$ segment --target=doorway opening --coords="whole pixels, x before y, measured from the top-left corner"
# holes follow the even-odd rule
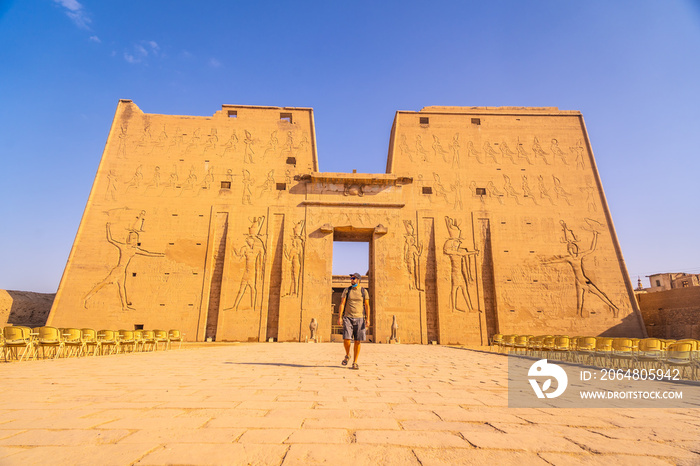
[[[352,229],[345,231],[337,228],[334,232],[332,272],[332,294],[331,341],[342,341],[342,325],[337,325],[338,317],[343,314],[340,308],[342,292],[350,285],[349,274],[358,273],[363,276],[359,285],[367,290],[370,298],[370,320],[367,335],[368,341],[373,341],[374,317],[372,275],[372,239],[373,229],[362,230]]]

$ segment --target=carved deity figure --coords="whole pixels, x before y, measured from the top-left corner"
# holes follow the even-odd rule
[[[573,205],[569,199],[570,195],[563,187],[559,178],[553,175],[554,186],[554,190],[557,198],[561,198],[565,200],[565,201],[569,206]]]
[[[424,148],[422,144],[421,136],[420,135],[416,135],[416,142],[415,144],[416,148],[416,152],[422,161],[428,161],[427,152]]]
[[[264,274],[264,264],[266,252],[261,233],[262,227],[265,217],[257,217],[252,219],[249,229],[249,233],[246,237],[244,246],[239,250],[233,249],[235,256],[244,258],[244,267],[238,291],[233,307],[224,310],[234,309],[237,311],[242,300],[248,290],[250,294],[250,305],[252,309],[256,308],[258,301],[258,284],[262,281]]]
[[[544,183],[544,179],[542,175],[538,175],[538,187],[540,194],[540,198],[544,199],[545,198],[549,199],[549,200],[552,205],[556,205]]]
[[[476,150],[472,141],[469,141],[467,145],[467,155],[468,157],[472,157],[476,159],[478,163],[483,164],[483,162],[481,158],[481,154],[480,152]]]
[[[550,163],[547,158],[547,154],[542,148],[537,137],[534,137],[533,146],[532,145],[532,150],[536,158],[537,157],[541,157],[545,163],[545,164],[550,165]]]
[[[250,132],[244,129],[245,135],[244,143],[245,145],[244,160],[243,158],[244,163],[254,163],[253,159],[254,151],[253,149],[254,141]]]
[[[486,157],[486,158],[490,158],[494,163],[499,164],[498,160],[497,160],[496,156],[498,153],[492,147],[489,141],[486,141],[483,146],[484,153]]]
[[[525,150],[524,145],[520,142],[518,137],[516,148],[519,160],[520,159],[524,159],[530,165],[534,164],[533,163]]]
[[[409,157],[407,158],[412,162],[414,161],[413,158],[412,152],[407,142],[406,134],[402,134],[399,146],[402,156],[402,160],[405,160],[405,157]]]
[[[456,133],[453,137],[452,143],[449,146],[452,151],[452,168],[458,168],[460,165],[460,152],[459,133]]]
[[[391,328],[391,334],[390,341],[398,341],[398,337],[397,335],[399,326],[398,325],[396,315],[393,315],[392,323]]]
[[[518,164],[514,158],[515,155],[517,155],[516,153],[512,152],[505,141],[502,141],[499,147],[499,151],[500,149],[502,156],[503,161],[507,158],[514,164]]]
[[[442,197],[443,198],[445,202],[449,204],[449,200],[447,196],[447,191],[443,184],[442,184],[440,176],[437,173],[433,172],[433,176],[435,183],[434,188],[435,186],[435,193],[438,197]]]
[[[451,284],[450,303],[453,311],[465,312],[465,310],[458,307],[458,298],[460,291],[469,311],[473,310],[473,307],[468,289],[469,283],[474,281],[471,271],[469,257],[478,254],[478,250],[470,251],[466,248],[462,247],[461,230],[457,221],[445,216],[449,237],[445,242],[443,248],[443,253],[448,256],[451,266]]]
[[[120,134],[118,135],[119,141],[117,153],[117,157],[126,157],[126,148],[128,137],[127,130],[129,128],[125,125],[121,125],[120,130]]]
[[[161,167],[157,166],[154,169],[154,173],[150,183],[147,185],[147,189],[152,188],[156,188],[160,187],[160,183],[161,177],[160,172],[160,168]]]
[[[268,156],[273,156],[277,153],[278,140],[276,135],[278,131],[273,131],[270,136],[267,147],[263,155],[263,158],[268,158]]]
[[[293,235],[290,242],[292,244],[288,247],[285,246],[284,253],[285,259],[289,261],[290,265],[290,284],[288,292],[285,296],[298,296],[300,291],[302,267],[302,262],[303,258],[305,241],[303,237],[303,232],[305,221],[302,220],[294,225],[293,230]]]
[[[575,153],[575,161],[577,169],[585,169],[584,158],[584,154],[585,148],[584,148],[582,139],[578,139],[576,145],[569,148],[570,152]]]
[[[420,285],[420,260],[423,250],[423,243],[417,241],[415,230],[412,221],[408,220],[404,220],[404,223],[407,234],[405,235],[404,254],[404,259],[409,275],[409,289],[414,290],[423,291]]]
[[[259,198],[263,197],[265,193],[270,192],[274,192],[275,188],[274,170],[270,170],[267,175],[266,179],[261,186],[261,190]]]
[[[566,165],[568,165],[568,161],[566,158],[566,156],[559,146],[558,144],[558,140],[556,139],[552,139],[550,148],[550,152],[552,153],[554,160],[558,157],[560,158],[562,162]]]
[[[216,147],[218,143],[218,137],[217,130],[216,128],[212,128],[209,136],[205,143],[204,147],[203,154],[206,154],[208,150],[209,151],[216,151]]]
[[[541,262],[546,265],[561,263],[567,264],[571,269],[573,273],[576,292],[577,304],[577,316],[583,317],[583,310],[585,302],[586,293],[590,293],[597,297],[607,305],[615,318],[618,316],[619,308],[608,298],[606,294],[597,287],[586,273],[584,266],[584,258],[592,254],[596,249],[599,232],[595,228],[597,222],[591,220],[587,222],[592,228],[593,237],[590,248],[586,251],[580,251],[577,240],[572,231],[568,229],[565,223],[561,221],[564,234],[564,239],[567,244],[567,256],[554,256]]]
[[[221,158],[227,155],[233,155],[235,152],[237,144],[239,140],[234,129],[230,137],[224,145],[224,149],[221,154]]]
[[[129,192],[128,191],[131,187],[138,189],[140,185],[141,181],[143,181],[142,166],[143,165],[139,165],[136,169],[134,174],[130,181],[124,183],[127,185],[125,192]]]
[[[94,286],[90,292],[84,298],[84,306],[87,310],[89,300],[98,292],[107,285],[113,284],[117,284],[122,310],[133,309],[132,303],[128,298],[126,284],[127,269],[134,256],[139,255],[150,257],[162,257],[166,254],[150,252],[138,246],[139,242],[139,235],[137,231],[129,231],[126,238],[125,242],[120,242],[113,239],[111,232],[111,224],[107,222],[106,227],[107,241],[119,249],[119,258],[117,264],[101,282]],[[145,216],[145,210],[141,213]]]
[[[114,169],[110,169],[110,170],[107,176],[107,190],[105,194],[105,200],[116,200],[118,178]]]
[[[519,193],[514,188],[510,180],[509,176],[504,174],[503,176],[504,178],[504,190],[507,196],[513,198],[519,206],[520,205],[522,204],[519,202]]]
[[[433,142],[434,140],[432,147],[433,150],[435,155],[435,159],[442,157],[445,162],[449,162],[448,155],[449,153],[443,148],[441,143],[438,137],[434,135],[433,136]]]
[[[526,175],[522,175],[522,188],[524,197],[527,198],[531,199],[535,205],[539,205],[529,186],[528,180]]]
[[[243,176],[242,180],[243,186],[242,205],[252,205],[252,191],[251,187],[254,182],[254,180],[251,176],[248,170],[243,169]]]

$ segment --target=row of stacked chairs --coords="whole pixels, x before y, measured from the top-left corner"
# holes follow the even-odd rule
[[[683,377],[697,380],[700,369],[700,340],[690,339],[677,340],[653,338],[638,339],[638,338],[580,336],[570,337],[566,335],[507,335],[497,334],[493,336],[491,344],[497,348],[499,352],[517,354],[539,358],[546,358],[585,364],[612,369],[644,369],[651,370],[677,368]],[[684,377],[687,371],[689,377]]]
[[[33,328],[22,326],[9,326],[3,328],[2,335],[0,339],[0,351],[5,361],[14,360],[44,359],[48,358],[92,356],[138,352],[157,351],[161,345],[163,350],[171,349],[174,342],[180,349],[184,335],[178,330],[102,330],[98,331],[88,328],[59,328],[47,326]]]

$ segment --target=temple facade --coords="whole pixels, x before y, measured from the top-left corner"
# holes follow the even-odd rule
[[[319,173],[313,113],[309,108],[266,107],[225,105],[211,117],[145,114],[131,100],[120,100],[100,165],[47,324],[62,327],[180,329],[190,341],[305,341],[313,317],[323,342],[333,339],[333,241],[361,241],[369,244],[369,271],[362,284],[371,292],[370,340],[387,342],[395,315],[401,342],[485,345],[494,333],[645,336],[646,332],[625,266],[581,113],[553,108],[427,107],[419,111],[397,111],[391,132],[386,174]]]

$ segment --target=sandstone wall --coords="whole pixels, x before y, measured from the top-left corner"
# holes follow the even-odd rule
[[[649,337],[669,339],[700,339],[700,287],[689,287],[649,293],[639,293],[637,297]]]

